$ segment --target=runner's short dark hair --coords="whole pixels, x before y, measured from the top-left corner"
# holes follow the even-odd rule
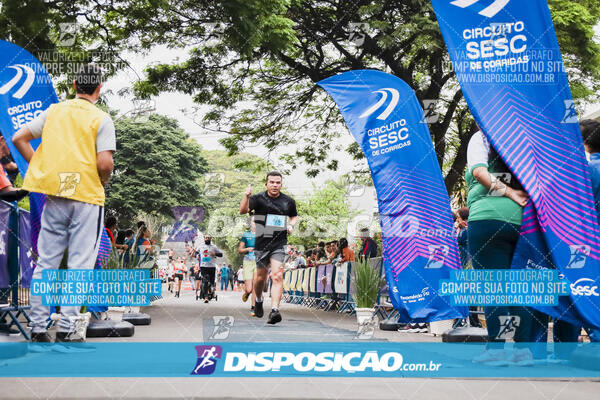
[[[462,220],[467,221],[469,216],[469,210],[467,207],[463,207],[457,210],[457,214]]]
[[[580,127],[584,144],[585,144],[589,147],[591,151],[596,152],[600,152],[600,121],[589,119],[580,122]]]
[[[117,223],[117,221],[116,217],[112,216],[110,216],[106,218],[105,225],[108,228],[116,227]]]
[[[80,68],[75,77],[76,91],[79,94],[84,94],[91,95],[103,81],[103,75],[101,69],[96,65],[91,63],[85,65]]]
[[[269,172],[266,176],[266,181],[268,181],[268,178],[271,176],[277,176],[281,178],[282,178],[281,172],[280,174],[278,171],[273,171]]]

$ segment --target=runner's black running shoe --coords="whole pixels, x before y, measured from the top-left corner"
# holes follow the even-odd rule
[[[54,342],[54,341],[50,335],[46,332],[42,332],[38,333],[32,333],[31,336],[31,342],[45,343],[49,343]]]
[[[273,309],[270,313],[269,316],[269,318],[267,322],[269,324],[274,324],[278,323],[282,321],[282,319],[281,315],[278,310]]]
[[[254,312],[256,317],[261,318],[263,317],[264,313],[263,306],[263,302],[261,301],[256,301],[255,304]]]

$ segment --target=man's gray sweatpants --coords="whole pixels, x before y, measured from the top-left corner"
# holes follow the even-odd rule
[[[93,269],[96,262],[103,225],[103,207],[95,205],[53,196],[48,196],[42,213],[40,234],[38,240],[38,260],[31,279],[42,279],[42,271],[50,269],[57,269],[63,257],[64,251],[68,248],[68,260],[67,265],[69,269]],[[42,305],[42,296],[30,296],[31,310],[30,314],[34,333],[45,332],[50,308]],[[78,316],[81,306],[61,306],[61,317],[58,323],[58,331],[65,332],[71,331],[70,327],[69,316]]]

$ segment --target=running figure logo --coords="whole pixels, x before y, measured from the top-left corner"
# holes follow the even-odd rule
[[[423,102],[423,117],[419,123],[432,123],[430,124],[436,123],[439,119],[439,115],[436,111],[437,100],[425,99]]]
[[[584,267],[586,262],[587,256],[590,256],[591,247],[587,245],[569,245],[570,251],[571,252],[570,259],[565,268],[572,269],[580,269]]]
[[[577,112],[575,106],[575,104],[573,100],[564,100],[565,108],[565,113],[563,118],[562,123],[578,123],[578,119]]]
[[[222,355],[222,350],[221,346],[195,346],[197,353],[198,357],[195,369],[191,373],[191,375],[208,375],[214,373],[215,369],[216,369],[217,359],[221,359]]]
[[[70,172],[72,173],[59,173],[60,186],[56,195],[62,197],[71,197],[75,194],[77,186],[81,182],[81,178],[80,173]]]
[[[0,232],[0,255],[6,255],[6,241],[7,231],[4,231]]]
[[[234,322],[234,316],[213,316],[214,328],[209,340],[223,340],[228,338],[230,331],[233,326]]]
[[[442,267],[445,259],[449,252],[449,247],[445,245],[428,245],[429,253],[429,258],[424,268],[427,269],[438,269]]]
[[[500,324],[500,329],[496,339],[514,339],[515,334],[517,329],[520,325],[520,316],[508,315],[503,316],[499,316]]]

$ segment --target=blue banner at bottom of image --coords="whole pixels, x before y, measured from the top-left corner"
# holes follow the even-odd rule
[[[516,354],[515,362],[484,364],[473,362],[485,351],[485,344],[419,343],[386,343],[358,342],[352,343],[233,343],[226,342],[204,343],[116,343],[92,342],[77,344],[0,343],[0,377],[277,377],[424,377],[428,378],[437,377],[549,377],[553,378],[600,377],[600,345],[596,343],[519,344],[519,349],[509,344],[505,349],[508,361]],[[537,358],[531,366],[525,366],[523,352],[529,351]]]

